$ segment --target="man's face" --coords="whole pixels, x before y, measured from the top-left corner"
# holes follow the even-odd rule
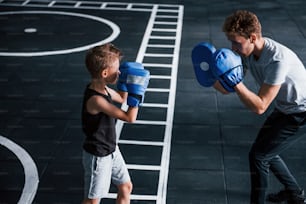
[[[227,37],[228,39],[231,43],[232,50],[236,52],[240,55],[244,57],[248,57],[253,52],[254,48],[254,44],[251,39],[252,38],[246,38],[242,36],[235,34],[228,34]]]

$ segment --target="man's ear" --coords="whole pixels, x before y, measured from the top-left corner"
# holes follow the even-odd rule
[[[253,32],[250,36],[250,41],[251,43],[255,43],[256,39],[257,39],[257,35],[254,33]]]

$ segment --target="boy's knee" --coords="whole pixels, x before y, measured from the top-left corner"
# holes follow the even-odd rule
[[[123,195],[127,195],[131,194],[133,187],[132,183],[130,182],[126,182],[128,183],[121,184],[118,186],[119,192]]]
[[[99,204],[100,203],[100,199],[84,199],[82,203],[83,204]]]

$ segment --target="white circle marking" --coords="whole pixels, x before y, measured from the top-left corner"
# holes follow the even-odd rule
[[[37,32],[37,29],[35,28],[25,28],[24,31],[26,33],[33,33]]]
[[[24,169],[25,178],[25,182],[21,197],[20,198],[18,202],[18,204],[28,203],[32,203],[37,191],[39,180],[37,168],[33,160],[29,154],[21,147],[7,138],[0,135],[0,145],[2,145],[14,153],[22,164]]]
[[[39,56],[54,55],[65,54],[83,51],[91,48],[92,47],[110,42],[117,38],[117,37],[120,33],[120,29],[117,25],[110,21],[102,18],[90,15],[85,14],[68,12],[52,11],[11,11],[7,12],[0,12],[0,15],[4,15],[25,14],[49,14],[66,15],[79,17],[86,18],[107,24],[108,26],[112,28],[113,31],[111,35],[104,39],[95,43],[84,46],[69,49],[53,51],[30,52],[0,52],[0,56],[13,56],[28,57]]]

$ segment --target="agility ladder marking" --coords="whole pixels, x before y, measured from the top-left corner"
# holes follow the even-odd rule
[[[154,5],[143,39],[136,61],[142,63],[147,68],[160,68],[171,69],[171,76],[163,75],[152,75],[150,79],[159,79],[170,80],[170,88],[148,88],[146,92],[165,92],[169,94],[167,104],[147,103],[142,104],[145,107],[150,107],[167,108],[167,112],[166,121],[150,121],[138,120],[134,123],[138,124],[165,125],[164,142],[133,141],[119,140],[119,143],[126,144],[161,146],[163,147],[161,158],[161,166],[147,165],[128,165],[129,169],[160,171],[159,178],[157,196],[145,195],[132,195],[131,198],[141,200],[156,200],[156,204],[166,204],[166,199],[168,175],[170,158],[170,154],[172,130],[175,101],[176,85],[180,43],[181,36],[183,13],[183,6],[171,7],[170,5],[167,9],[159,8],[163,6]],[[169,53],[148,53],[146,49],[151,47],[158,48],[173,48],[173,51]],[[124,122],[118,120],[117,125],[117,130],[120,134]],[[160,63],[160,58],[167,58],[171,59],[171,63]],[[170,26],[171,29],[158,28],[159,25]],[[163,21],[163,19],[169,19],[170,17],[173,21]],[[146,62],[146,57],[150,57],[150,62]],[[152,38],[154,40],[158,40],[158,42],[151,42]],[[115,198],[115,194],[110,194],[111,197]],[[156,30],[159,34],[157,35],[153,34]],[[123,108],[123,110],[127,108],[126,103]],[[175,29],[172,28],[174,24]],[[176,19],[174,16],[176,13]]]
[[[131,199],[156,201],[157,204],[166,204],[166,199],[168,175],[170,158],[170,152],[174,110],[179,55],[183,18],[183,11],[184,7],[182,5],[133,3],[107,2],[81,1],[58,1],[22,0],[15,0],[13,3],[8,0],[0,0],[0,5],[15,6],[43,7],[56,8],[98,9],[142,11],[143,12],[151,12],[151,14],[136,61],[142,63],[147,68],[163,68],[172,70],[170,76],[164,75],[152,75],[151,78],[156,79],[170,80],[170,87],[164,88],[148,88],[146,92],[164,92],[169,94],[167,104],[157,103],[144,103],[143,107],[151,107],[166,108],[167,112],[166,121],[137,120],[134,124],[165,125],[164,142],[144,141],[135,141],[119,140],[119,143],[125,144],[140,145],[163,146],[160,166],[152,165],[147,165],[127,164],[128,168],[131,169],[153,171],[160,171],[159,178],[157,195],[131,195]],[[148,53],[146,48],[169,48],[174,50],[167,53]],[[118,120],[116,127],[116,132],[120,135],[124,122]],[[168,58],[172,63],[160,63],[160,58]],[[109,193],[108,198],[115,199],[117,195],[114,193]],[[144,61],[145,57],[150,57],[151,61]],[[126,109],[128,105],[124,104],[122,108]],[[159,34],[154,34],[156,32]]]
[[[150,59],[154,58],[153,63],[150,61],[151,64],[144,64],[145,67],[152,65],[159,67],[163,65],[171,69],[170,84],[167,112],[167,117],[165,133],[164,142],[164,146],[161,158],[161,167],[159,180],[158,193],[158,197],[157,204],[165,204],[166,202],[167,187],[169,167],[170,157],[171,140],[173,123],[173,119],[175,103],[176,86],[178,65],[179,52],[181,36],[183,13],[183,5],[176,8],[166,7],[162,7],[155,5],[155,9],[152,13],[152,17],[154,14],[154,21],[152,20],[151,34],[148,39],[147,44],[148,47],[155,47],[159,46],[159,48],[174,46],[173,52],[168,54],[145,53],[145,55],[141,58],[145,58],[149,55]],[[168,58],[172,59],[171,64],[159,64],[160,57],[169,59]],[[172,29],[164,29],[165,25],[170,27]],[[163,25],[163,28],[158,27],[162,21]],[[170,21],[168,21],[168,17],[173,19]],[[137,59],[140,61],[141,57],[140,55]],[[173,25],[176,25],[175,29],[173,30]],[[154,33],[157,31],[157,34]]]

